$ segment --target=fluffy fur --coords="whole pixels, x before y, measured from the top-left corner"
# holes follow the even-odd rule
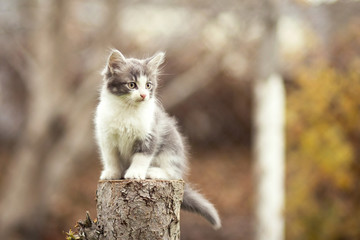
[[[187,165],[186,150],[183,138],[177,129],[177,122],[166,113],[156,98],[156,92],[159,68],[164,60],[164,53],[159,53],[150,58],[141,60],[124,57],[119,51],[113,50],[109,57],[105,68],[103,72],[104,82],[101,90],[100,101],[96,111],[95,122],[96,138],[100,149],[103,168],[100,179],[146,179],[182,179],[187,171]],[[182,208],[188,210],[199,213],[212,223],[215,228],[219,228],[221,224],[217,211],[212,204],[187,184],[186,184]]]

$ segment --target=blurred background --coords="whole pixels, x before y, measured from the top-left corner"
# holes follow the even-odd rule
[[[360,2],[347,0],[312,1],[298,0],[278,1],[272,0],[222,1],[188,0],[176,1],[154,0],[147,1],[43,0],[0,0],[0,225],[1,239],[64,239],[67,231],[74,226],[77,220],[84,218],[87,209],[95,219],[95,193],[101,168],[93,133],[93,116],[102,82],[100,74],[111,48],[117,48],[126,56],[143,58],[150,56],[158,51],[166,51],[166,62],[164,66],[159,97],[167,110],[178,119],[183,133],[187,136],[191,147],[189,180],[197,185],[219,210],[224,227],[216,232],[199,216],[182,211],[181,230],[182,239],[206,240],[219,239],[255,239],[255,191],[253,146],[254,140],[254,112],[257,106],[254,91],[257,79],[270,68],[280,76],[286,92],[285,119],[285,203],[282,216],[285,223],[285,239],[320,239],[335,240],[360,239]]]

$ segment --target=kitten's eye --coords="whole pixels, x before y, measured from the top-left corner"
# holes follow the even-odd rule
[[[129,89],[135,89],[136,87],[136,83],[134,82],[129,82],[127,85]]]
[[[151,89],[152,88],[152,84],[149,82],[147,83],[146,84],[146,89]]]

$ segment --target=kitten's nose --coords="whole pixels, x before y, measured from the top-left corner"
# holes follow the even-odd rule
[[[146,94],[140,94],[141,98],[144,99],[146,98]]]

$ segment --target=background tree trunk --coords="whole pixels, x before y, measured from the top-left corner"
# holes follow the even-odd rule
[[[121,180],[119,181],[100,181],[97,190],[97,215],[98,221],[97,225],[103,227],[105,239],[120,239],[124,240],[131,239],[172,239],[170,240],[180,239],[180,209],[184,191],[184,182],[180,180],[167,181],[157,180],[145,180],[141,181],[133,180]]]
[[[28,62],[22,70],[28,92],[26,123],[15,149],[13,159],[9,165],[9,170],[6,174],[0,199],[0,239],[16,239],[36,240],[45,238],[42,234],[48,221],[57,207],[56,198],[63,193],[69,174],[80,166],[79,162],[88,160],[87,156],[94,148],[94,142],[92,136],[92,111],[96,105],[97,85],[101,78],[98,73],[89,68],[73,67],[88,65],[97,69],[103,62],[102,53],[108,45],[108,40],[119,22],[112,20],[117,18],[120,2],[114,0],[104,3],[107,17],[99,27],[103,34],[91,41],[91,61],[73,57],[81,52],[75,42],[71,39],[68,28],[71,23],[71,10],[73,6],[70,0],[57,1],[31,0],[28,7],[22,9],[29,17],[25,19],[31,26],[28,35],[29,51],[23,50]],[[77,70],[79,81],[70,74]]]
[[[284,174],[285,166],[284,154],[285,150],[284,129],[285,90],[283,81],[278,71],[278,56],[277,23],[279,15],[279,6],[281,2],[276,0],[266,0],[264,9],[267,9],[267,13],[264,17],[263,22],[265,28],[260,45],[258,56],[257,75],[254,82],[254,141],[253,145],[255,164],[254,168],[256,181],[256,198],[255,221],[255,240],[280,240],[284,239],[284,219],[283,212],[284,208],[285,188]]]

